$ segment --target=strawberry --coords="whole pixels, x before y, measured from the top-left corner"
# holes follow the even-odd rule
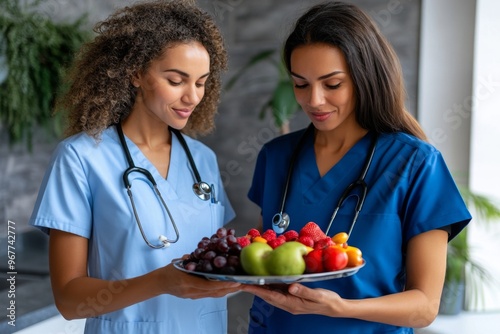
[[[251,243],[251,241],[248,237],[244,236],[240,237],[238,237],[237,240],[238,244],[243,248],[247,246]]]
[[[299,242],[305,245],[305,246],[312,247],[314,246],[314,241],[311,237],[307,236],[298,236],[300,237],[296,240]]]
[[[277,236],[275,231],[271,229],[267,229],[264,233],[263,232],[261,236],[269,242],[270,241],[276,239]]]
[[[290,231],[286,231],[283,235],[286,239],[286,241],[296,241],[298,239],[299,235],[297,231],[293,230],[288,230]]]
[[[268,240],[268,245],[269,245],[274,249],[283,244],[287,241],[284,240],[284,238],[276,238],[269,241]]]
[[[252,238],[257,237],[255,236],[260,236],[260,232],[257,229],[254,228],[250,229],[247,233],[247,235],[251,237]]]
[[[278,236],[275,238],[283,240],[283,242],[284,242],[288,241],[284,235],[279,235],[281,236]]]
[[[305,254],[304,258],[306,265],[306,272],[311,273],[320,273],[324,271],[323,264],[323,250],[322,248],[318,248],[311,251],[306,255]]]
[[[335,245],[331,238],[327,237],[322,239],[321,239],[316,242],[315,241],[314,247],[315,249],[320,248],[324,248]]]
[[[321,239],[323,239],[327,237],[325,234],[317,224],[313,222],[309,222],[299,231],[299,236],[308,236],[312,238],[314,242],[316,242]]]

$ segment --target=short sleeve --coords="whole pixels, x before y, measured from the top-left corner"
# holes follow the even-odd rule
[[[435,150],[427,155],[414,170],[414,174],[407,194],[404,217],[404,222],[411,222],[411,224],[405,224],[405,229],[406,241],[418,234],[434,229],[450,226],[449,240],[453,239],[471,220],[471,216],[453,179],[440,152]]]
[[[68,144],[63,142],[58,145],[43,179],[32,215],[29,222],[31,225],[39,228],[46,233],[51,229],[56,229],[72,233],[86,238],[90,238],[92,221],[91,198],[90,191],[86,175],[78,155],[76,151]]]

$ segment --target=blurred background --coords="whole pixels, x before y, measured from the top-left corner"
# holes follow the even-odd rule
[[[401,61],[408,95],[407,107],[423,126],[431,142],[442,152],[457,183],[468,193],[472,191],[483,202],[499,203],[500,135],[498,130],[500,118],[500,47],[498,41],[500,4],[495,0],[352,0],[370,14],[394,47]],[[223,32],[229,55],[229,70],[223,79],[226,84],[237,74],[239,79],[222,93],[215,134],[200,138],[216,152],[225,187],[238,217],[230,224],[241,235],[257,223],[259,209],[245,197],[250,185],[256,157],[261,146],[281,132],[283,123],[292,131],[304,127],[308,122],[299,110],[277,120],[272,108],[265,108],[280,78],[278,68],[280,47],[293,22],[305,9],[321,1],[285,0],[260,1],[238,0],[199,0],[198,4],[213,15]],[[25,333],[39,322],[56,316],[48,280],[47,255],[47,237],[27,225],[45,169],[58,138],[50,133],[58,130],[49,114],[37,114],[30,105],[25,105],[27,122],[14,107],[19,101],[10,102],[13,95],[20,94],[22,100],[31,92],[43,96],[50,101],[50,81],[30,83],[19,81],[19,89],[14,92],[7,79],[15,73],[7,46],[8,20],[2,18],[0,25],[0,280],[0,309],[4,310],[8,302],[7,233],[14,226],[16,234],[16,295],[17,309],[16,328],[7,325],[8,317],[0,317],[0,333],[8,333],[25,328]],[[466,238],[470,259],[466,259],[469,273],[471,263],[485,266],[493,279],[483,280],[469,277],[468,281],[477,283],[464,287],[470,294],[460,298],[460,308],[452,315],[442,315],[426,333],[470,333],[463,330],[472,322],[471,330],[482,324],[488,334],[500,329],[500,324],[484,321],[476,317],[498,317],[500,308],[499,290],[500,264],[493,258],[500,250],[497,241],[500,231],[498,218],[477,214],[467,232]],[[59,48],[57,55],[46,49],[32,55],[27,47],[36,42],[47,47],[55,39],[40,32],[47,27],[47,21],[62,25],[70,25],[77,33],[70,42],[76,46],[95,23],[105,18],[116,9],[134,1],[102,0],[45,0],[34,7],[28,6],[28,12],[34,13],[30,24],[19,30],[19,50],[27,50],[16,55],[17,65],[33,73],[33,67],[42,72],[48,68],[49,54],[60,62],[72,54],[59,42],[49,50]],[[250,300],[248,296],[238,295],[230,299],[230,333],[245,333],[247,311]],[[269,58],[256,64],[248,71],[239,73],[253,57],[268,51]],[[79,322],[71,322],[55,333],[81,333]],[[0,17],[9,15],[7,7],[12,0],[0,0]],[[471,211],[476,212],[476,206],[471,203]],[[61,34],[56,27],[50,31]],[[26,1],[13,1],[22,5]]]

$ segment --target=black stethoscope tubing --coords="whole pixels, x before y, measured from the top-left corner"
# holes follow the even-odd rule
[[[351,234],[367,195],[368,189],[365,179],[372,162],[375,151],[378,138],[378,134],[373,134],[370,148],[361,173],[357,180],[350,184],[343,192],[332,215],[326,230],[324,234],[328,235],[331,226],[339,210],[342,206],[344,202],[355,188],[360,187],[361,189],[361,197],[358,196],[358,198],[355,210],[355,215],[348,232],[348,237]],[[301,136],[297,145],[292,154],[282,197],[281,202],[280,211],[273,216],[272,223],[273,229],[278,233],[283,233],[287,228],[290,222],[290,218],[288,214],[284,212],[285,205],[292,174],[299,153],[304,143],[307,136],[314,131],[314,125],[311,123]]]
[[[357,203],[355,209],[355,215],[351,224],[348,232],[348,236],[350,236],[362,208],[367,195],[368,189],[365,179],[372,162],[375,151],[378,138],[377,134],[374,134],[374,138],[372,138],[371,144],[368,155],[365,161],[364,166],[360,175],[358,179],[347,187],[340,198],[336,207],[333,213],[325,233],[328,235],[331,226],[339,210],[352,191],[357,187],[361,187],[361,198],[358,197]]]
[[[132,158],[125,139],[121,123],[116,123],[116,127],[119,139],[128,163],[128,167],[122,175],[123,181],[129,197],[137,224],[143,238],[149,247],[156,249],[167,247],[172,243],[179,241],[179,232],[176,224],[165,201],[164,200],[158,188],[155,180],[151,173],[146,169],[135,166],[134,162]],[[162,235],[159,238],[162,244],[155,245],[150,242],[146,236],[139,218],[131,190],[131,184],[129,179],[129,175],[134,172],[136,172],[144,175],[151,183],[156,194],[160,200],[168,215],[174,229],[176,237],[173,239],[169,239]],[[198,197],[203,200],[215,199],[215,195],[212,187],[205,182],[202,181],[199,173],[189,148],[180,131],[169,127],[170,131],[175,134],[184,150],[186,154],[196,181],[193,186],[193,190]]]
[[[198,197],[204,201],[209,200],[212,196],[215,201],[215,195],[213,191],[213,186],[208,185],[208,183],[204,182],[201,178],[193,158],[189,148],[184,138],[179,130],[169,127],[170,131],[175,134],[184,150],[185,151],[196,181],[193,185],[193,190]]]
[[[293,173],[293,169],[299,153],[305,141],[305,138],[314,130],[314,126],[311,123],[301,136],[297,145],[293,151],[288,170],[286,181],[284,188],[281,202],[280,211],[273,216],[272,221],[273,230],[278,233],[283,233],[288,227],[290,220],[289,216],[284,210],[289,186],[291,181],[291,177]]]

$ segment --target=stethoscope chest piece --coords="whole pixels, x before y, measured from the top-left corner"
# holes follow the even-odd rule
[[[203,182],[195,182],[192,187],[195,194],[201,199],[205,201],[209,200],[210,199],[212,194],[212,190],[211,186],[207,183],[202,181]]]
[[[284,212],[278,212],[280,213],[276,213],[273,217],[272,224],[273,229],[277,234],[281,234],[285,232],[287,229],[290,223],[290,219],[288,214]]]

